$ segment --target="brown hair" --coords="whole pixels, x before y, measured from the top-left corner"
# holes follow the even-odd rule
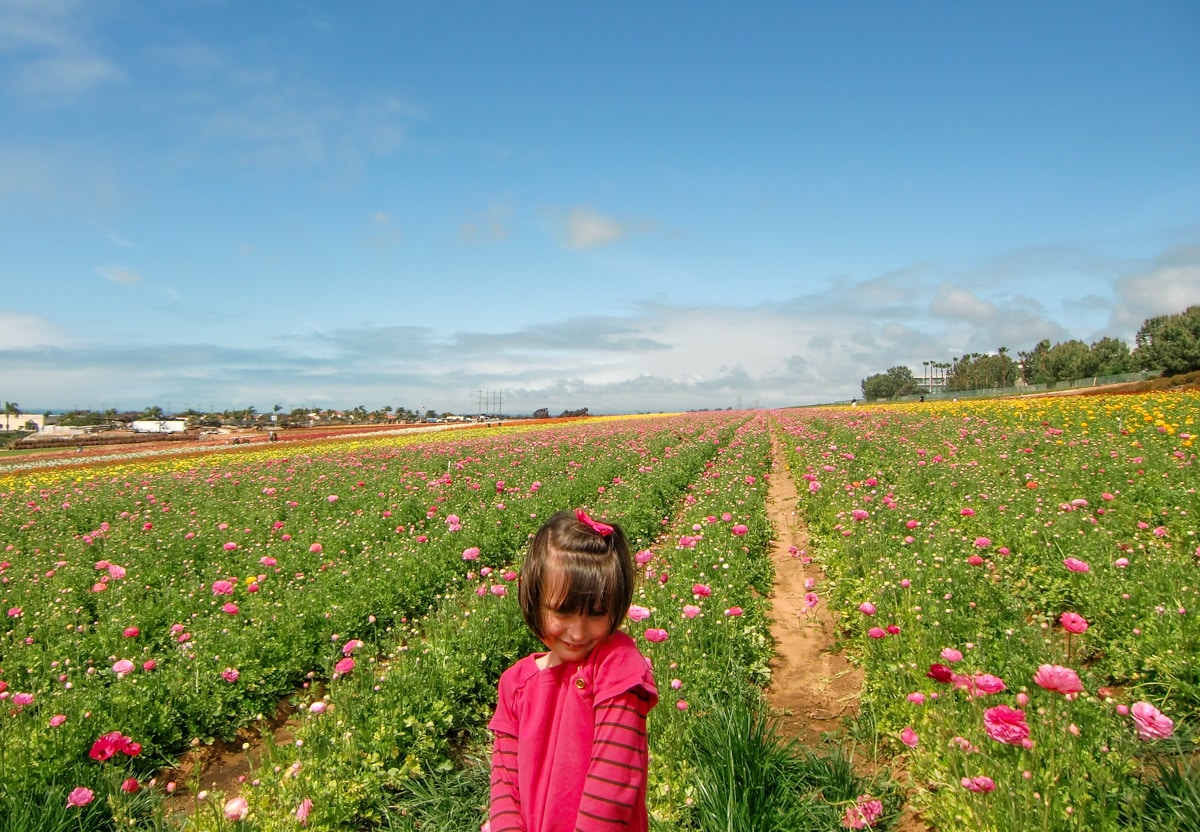
[[[601,613],[608,615],[610,635],[616,631],[628,611],[633,596],[634,570],[626,537],[620,526],[612,525],[612,534],[602,535],[580,520],[573,511],[563,510],[552,516],[535,534],[520,570],[519,583],[519,599],[525,621],[537,638],[543,638],[542,608],[549,601],[555,601],[554,610],[567,615]],[[562,571],[565,582],[565,595],[560,599],[547,597],[552,588],[547,585],[548,567],[552,563]]]

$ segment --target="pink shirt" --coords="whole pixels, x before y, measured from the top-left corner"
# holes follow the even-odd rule
[[[506,671],[500,679],[497,711],[488,726],[496,735],[492,764],[490,823],[492,832],[573,832],[647,830],[646,793],[647,760],[645,718],[658,699],[649,665],[628,635],[618,631],[593,650],[582,664],[565,663],[539,671],[535,662],[542,653],[525,657]]]

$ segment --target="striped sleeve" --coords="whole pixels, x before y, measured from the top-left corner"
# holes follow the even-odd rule
[[[590,762],[576,823],[576,832],[610,832],[626,829],[635,811],[643,811],[648,759],[647,752],[646,717],[653,704],[649,693],[639,685],[625,692],[597,704],[594,736]]]
[[[491,764],[489,821],[491,832],[523,832],[524,827],[520,811],[520,798],[517,777],[517,739],[509,733],[496,732]]]

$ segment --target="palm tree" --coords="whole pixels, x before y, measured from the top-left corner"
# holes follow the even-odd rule
[[[5,429],[7,430],[11,430],[11,417],[15,416],[19,419],[21,412],[18,403],[5,401],[4,404],[4,411],[6,424]]]

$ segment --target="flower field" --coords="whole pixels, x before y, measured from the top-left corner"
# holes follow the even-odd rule
[[[1199,402],[1191,394],[604,419],[549,427],[480,428],[439,435],[335,440],[194,458],[0,476],[0,829],[477,829],[485,816],[487,731],[500,672],[536,646],[521,620],[512,581],[528,536],[557,509],[577,506],[626,529],[643,573],[627,628],[653,663],[662,701],[650,718],[652,823],[659,829],[822,829],[893,824],[905,797],[933,828],[1040,829],[1194,829],[1199,805],[1187,754],[1200,702],[1195,618],[1200,572],[1193,423]],[[812,598],[837,610],[843,643],[867,672],[861,712],[847,736],[907,776],[862,781],[835,752],[819,758],[780,742],[759,715],[772,649],[766,596],[773,582],[765,504],[768,479],[786,472],[797,478],[812,557],[826,571]],[[281,701],[295,712],[287,741],[272,745],[236,793],[170,774],[177,757],[274,714]],[[814,765],[798,774],[785,760],[798,755]],[[772,439],[786,450],[772,471]]]
[[[1200,709],[1200,555],[1195,434],[1200,413],[1200,397],[1188,393],[919,405],[780,416],[815,551],[826,571],[825,593],[841,615],[846,643],[866,669],[862,720],[903,759],[914,789],[907,797],[934,828],[1039,829],[1200,829],[1200,768],[1195,759],[1194,728]]]

